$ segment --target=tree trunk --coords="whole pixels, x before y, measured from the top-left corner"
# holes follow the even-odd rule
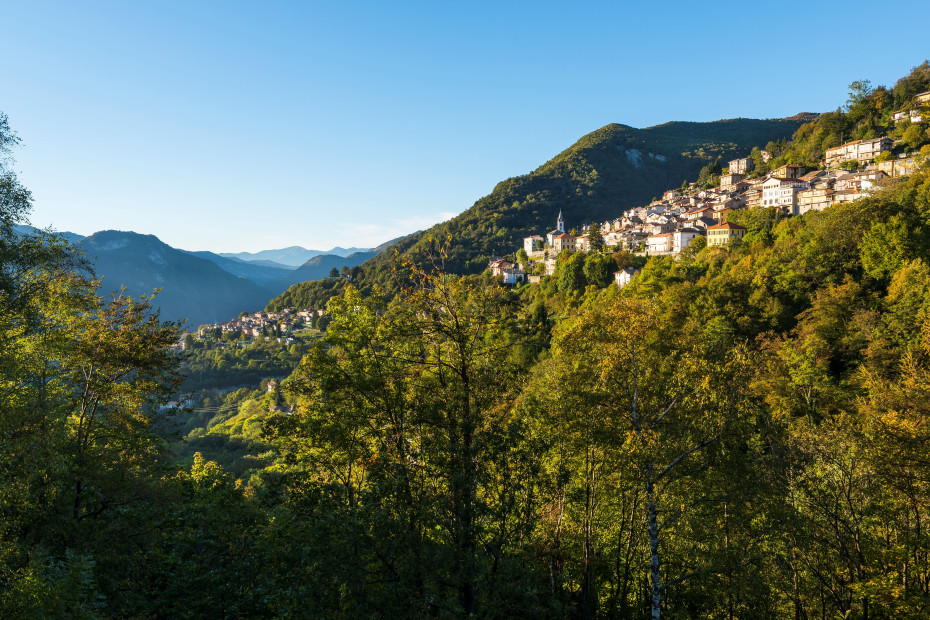
[[[657,519],[657,509],[654,484],[652,478],[654,464],[650,464],[647,471],[646,487],[648,498],[648,509],[651,567],[651,620],[660,620],[662,592],[659,550],[659,535]]]

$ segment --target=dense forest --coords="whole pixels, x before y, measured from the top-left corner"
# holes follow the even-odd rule
[[[575,255],[540,284],[507,289],[485,275],[456,275],[455,236],[425,241],[390,269],[391,289],[338,281],[339,293],[329,301],[326,333],[300,350],[301,362],[284,382],[228,392],[197,410],[164,407],[185,379],[173,348],[181,328],[151,312],[150,298],[100,297],[80,255],[53,236],[16,237],[12,225],[26,221],[31,198],[8,164],[17,137],[1,117],[0,138],[5,163],[0,178],[0,559],[0,617],[207,617],[874,618],[923,618],[930,614],[930,175],[929,165],[862,200],[784,220],[761,208],[738,214],[749,233],[724,248],[694,244],[678,259],[653,256],[627,288],[612,287],[603,274],[634,259],[626,253]],[[221,355],[205,347],[187,363]]]

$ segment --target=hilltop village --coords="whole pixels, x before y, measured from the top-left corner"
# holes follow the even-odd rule
[[[544,276],[552,276],[559,260],[573,253],[606,249],[627,250],[641,256],[676,255],[700,237],[710,246],[724,246],[747,233],[745,227],[727,220],[729,214],[743,209],[771,208],[784,216],[797,216],[861,198],[890,179],[913,173],[926,154],[904,151],[896,153],[894,140],[886,136],[873,139],[852,141],[827,149],[820,169],[809,170],[797,165],[787,164],[759,175],[753,157],[734,158],[720,174],[717,186],[700,188],[694,183],[665,191],[660,199],[624,212],[613,220],[581,226],[581,230],[567,230],[562,213],[558,215],[555,228],[545,234],[526,236],[513,261],[496,255],[489,258],[489,269],[492,275],[501,277],[506,284],[537,282]],[[900,111],[893,116],[895,122],[922,123],[925,115],[921,109]],[[614,283],[623,287],[639,270],[627,268],[614,273]],[[917,95],[916,100],[924,110],[930,107],[930,91]],[[768,162],[769,154],[761,150],[761,161]]]

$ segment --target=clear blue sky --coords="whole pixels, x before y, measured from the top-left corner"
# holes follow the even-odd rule
[[[824,2],[801,5],[798,11],[765,8],[758,3],[482,2],[35,2],[5,3],[0,76],[0,106],[25,144],[16,153],[19,176],[35,195],[32,225],[86,234],[109,228],[151,233],[177,248],[223,251],[251,251],[294,245],[323,249],[336,245],[369,246],[425,227],[464,210],[503,179],[532,170],[588,132],[614,121],[642,128],[671,120],[703,121],[742,116],[766,118],[833,109],[844,102],[847,84],[859,78],[888,86],[930,55],[930,2],[896,6],[862,2]]]

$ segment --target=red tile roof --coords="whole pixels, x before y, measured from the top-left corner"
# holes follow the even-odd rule
[[[708,230],[715,229],[721,229],[742,230],[746,230],[746,228],[734,223],[728,222],[724,222],[719,224],[714,225],[707,228]]]

